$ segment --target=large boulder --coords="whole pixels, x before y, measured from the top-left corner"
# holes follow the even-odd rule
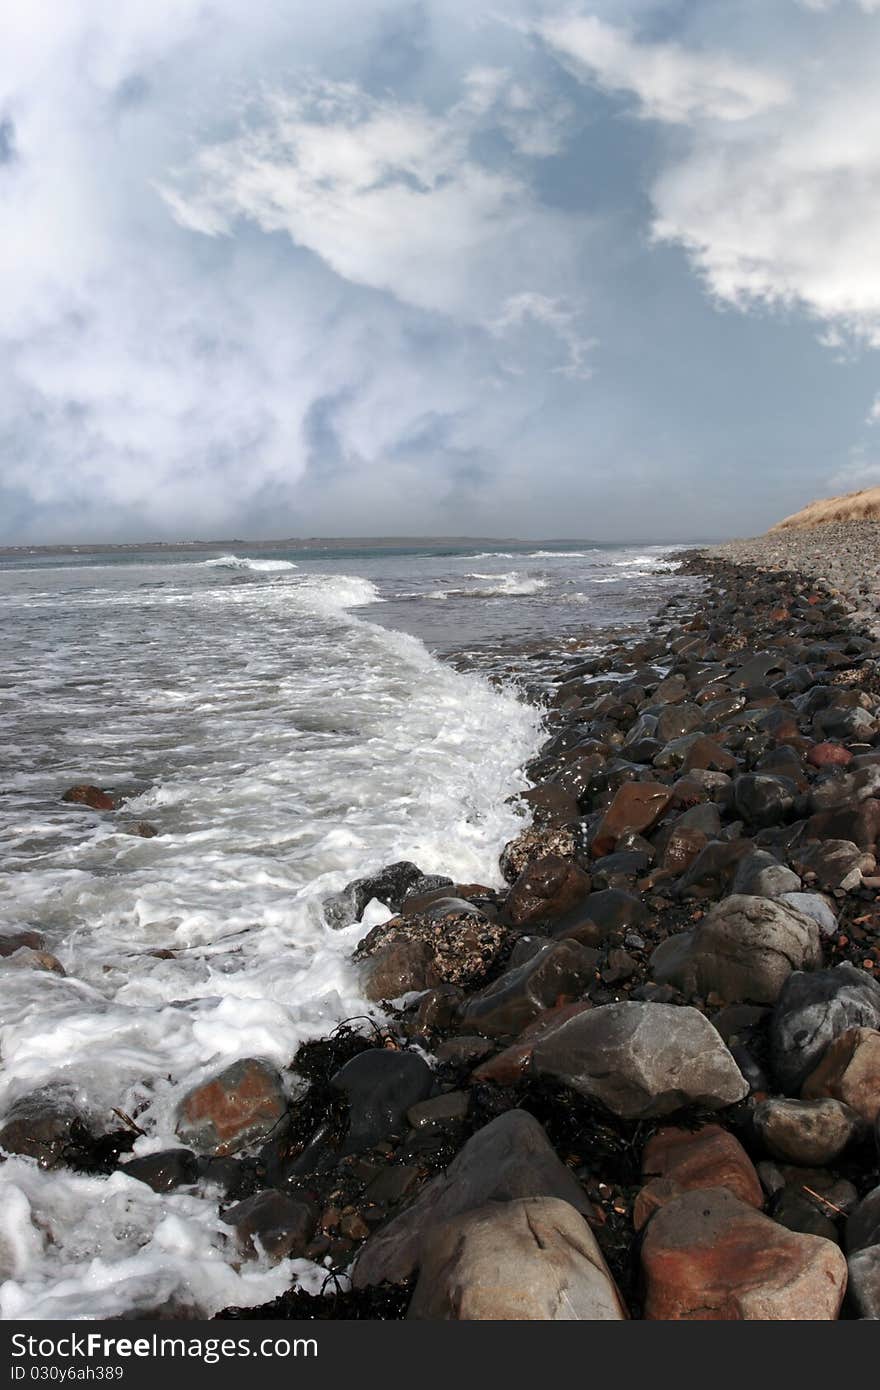
[[[500,856],[499,864],[504,880],[512,885],[528,864],[547,855],[555,855],[565,858],[573,858],[576,848],[575,830],[570,826],[558,828],[541,828],[530,826],[506,845]]]
[[[751,1000],[756,1003],[774,1003],[792,972],[815,969],[822,963],[819,929],[814,919],[773,899],[735,894],[718,903],[695,929],[669,937],[655,949],[651,959],[652,974],[659,983],[671,983],[686,994],[706,994],[713,991],[727,1001]]]
[[[527,865],[511,888],[505,904],[504,915],[513,926],[522,927],[541,922],[552,922],[574,908],[590,894],[591,879],[573,860],[555,855],[546,855]]]
[[[642,1175],[647,1181],[634,1203],[633,1221],[637,1231],[644,1226],[655,1210],[683,1192],[698,1189],[724,1188],[741,1200],[759,1210],[763,1207],[763,1191],[755,1168],[739,1141],[728,1131],[717,1125],[709,1124],[696,1131],[668,1127],[658,1130],[647,1142],[642,1157]]]
[[[470,997],[459,1014],[462,1031],[492,1036],[507,1036],[517,1034],[543,1012],[564,1000],[573,1001],[586,991],[595,978],[595,953],[572,940],[564,939],[545,943],[524,963],[507,971],[477,994]]]
[[[651,1320],[836,1320],[846,1287],[847,1269],[841,1250],[828,1239],[792,1233],[722,1188],[687,1192],[660,1208],[649,1223],[642,1247],[642,1262],[646,1287],[645,1318]]]
[[[286,1112],[287,1103],[281,1078],[277,1071],[262,1059],[248,1058],[234,1063],[213,1077],[192,1089],[183,1099],[178,1107],[176,1131],[183,1143],[201,1153],[228,1155],[269,1134]]]
[[[871,1028],[857,1027],[848,1030],[839,1036],[829,1045],[817,1067],[807,1078],[802,1087],[802,1096],[806,1099],[832,1097],[849,1106],[869,1125],[874,1124],[880,1114],[880,1031]]]
[[[832,1098],[806,1100],[783,1098],[768,1098],[756,1104],[753,1115],[755,1129],[770,1154],[783,1161],[808,1167],[819,1167],[832,1162],[839,1156],[862,1127],[861,1119],[850,1107]]]
[[[12,1104],[0,1126],[0,1147],[7,1152],[35,1158],[41,1168],[50,1169],[64,1162],[65,1153],[72,1143],[72,1126],[84,1122],[84,1115],[72,1096],[63,1090],[46,1088],[23,1096]]]
[[[331,1077],[330,1084],[333,1090],[341,1093],[348,1105],[349,1125],[342,1152],[346,1154],[368,1149],[391,1134],[403,1132],[407,1111],[429,1095],[433,1087],[433,1072],[416,1052],[399,1051],[382,1048],[370,1048],[354,1056]]]
[[[604,814],[591,840],[591,853],[596,859],[615,850],[619,839],[627,832],[645,833],[651,830],[659,821],[671,804],[672,796],[668,786],[656,782],[627,782],[619,787],[610,805]]]
[[[600,1101],[616,1114],[631,1119],[667,1115],[685,1106],[700,1105],[715,1110],[742,1100],[750,1089],[726,1046],[708,1020],[694,1008],[628,1001],[606,1005],[576,1016],[538,1042],[532,1054],[532,1071],[564,1083],[584,1095]]]
[[[550,1197],[540,1197],[488,1204],[431,1230],[424,1244],[420,1274],[408,1312],[409,1319],[452,1320],[623,1320],[628,1315],[592,1231],[580,1215],[566,1202]]]
[[[411,1205],[369,1238],[359,1253],[352,1276],[354,1287],[361,1288],[387,1281],[397,1283],[404,1281],[420,1266],[428,1234],[447,1221],[492,1202],[507,1202],[520,1198],[557,1197],[585,1215],[591,1206],[578,1182],[556,1154],[539,1122],[522,1110],[507,1111],[471,1137],[446,1170],[425,1186]]]
[[[395,998],[407,992],[424,990],[440,984],[477,986],[495,962],[509,935],[508,928],[489,920],[475,908],[454,905],[448,910],[435,904],[435,909],[405,917],[396,917],[373,928],[358,945],[354,954],[355,961],[368,961],[364,978],[364,992],[374,1000]]]
[[[732,885],[733,894],[772,898],[780,897],[785,893],[797,892],[802,886],[798,876],[766,851],[756,850],[741,859],[737,866]]]
[[[770,1030],[772,1070],[780,1088],[788,1094],[796,1094],[822,1057],[831,1042],[852,1027],[880,1028],[880,984],[847,961],[833,968],[810,973],[796,972],[789,977],[775,1005]]]

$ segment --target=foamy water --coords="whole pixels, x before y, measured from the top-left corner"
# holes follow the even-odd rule
[[[520,768],[540,742],[540,715],[515,693],[441,663],[416,636],[393,630],[402,615],[421,615],[459,607],[475,616],[448,620],[467,636],[494,635],[493,622],[541,622],[536,604],[555,614],[587,597],[581,587],[596,569],[595,551],[560,557],[486,555],[476,573],[472,555],[345,559],[230,556],[16,565],[0,570],[0,600],[7,637],[0,700],[8,750],[0,812],[0,929],[38,929],[64,965],[67,977],[0,966],[0,1115],[19,1097],[43,1086],[64,1086],[100,1127],[117,1128],[114,1106],[133,1116],[146,1135],[136,1143],[137,1154],[175,1145],[175,1109],[186,1090],[234,1059],[255,1054],[285,1067],[303,1039],[326,1033],[343,1017],[370,1012],[349,957],[365,926],[331,932],[322,921],[321,902],[350,879],[401,857],[462,880],[498,883],[497,852],[523,823],[505,799],[525,785]],[[203,1185],[162,1197],[120,1172],[108,1178],[39,1170],[31,1159],[11,1158],[1,1166],[0,1316],[32,1318],[94,1318],[182,1303],[208,1315],[229,1304],[260,1305],[297,1279],[317,1288],[324,1271],[303,1261],[241,1265],[219,1216],[219,1192]],[[124,798],[119,812],[104,815],[60,802],[66,786],[93,781]],[[160,831],[152,840],[130,833],[141,820]]]

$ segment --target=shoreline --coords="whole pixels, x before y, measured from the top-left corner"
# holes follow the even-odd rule
[[[602,654],[578,661],[570,647],[544,648],[540,675],[556,674],[541,748],[529,764],[523,831],[501,853],[502,888],[427,879],[415,866],[393,866],[336,894],[338,926],[354,920],[377,897],[397,915],[370,928],[356,948],[366,996],[385,1010],[384,1021],[343,1020],[329,1036],[304,1043],[288,1067],[302,1087],[290,1104],[260,1058],[244,1059],[201,1086],[190,1108],[199,1123],[177,1129],[182,1147],[126,1162],[135,1135],[69,1133],[55,1157],[81,1172],[125,1171],[163,1193],[207,1177],[224,1194],[219,1205],[243,1259],[310,1260],[305,1285],[259,1307],[222,1310],[217,1319],[386,1319],[851,1318],[880,1316],[880,1212],[877,1129],[880,1106],[880,917],[875,853],[880,824],[880,643],[857,631],[861,616],[831,583],[726,557],[726,548],[678,552],[683,573],[703,578],[702,590],[670,597],[639,636],[603,643]],[[511,1286],[484,1288],[487,1253],[510,1267]],[[194,1310],[184,1299],[137,1315],[187,1318]],[[715,1232],[709,1244],[693,1221],[697,1197]],[[811,1008],[813,1038],[805,1047],[797,1021]],[[696,1272],[693,1287],[682,1276],[681,1249]]]
[[[339,1277],[354,1258],[354,1288],[326,1298],[294,1291],[259,1309],[228,1310],[218,1317],[430,1317],[470,1316],[454,1309],[436,1263],[456,1231],[458,1240],[478,1242],[472,1209],[502,1233],[524,1198],[546,1206],[574,1176],[584,1202],[579,1209],[619,1303],[580,1317],[757,1317],[748,1311],[755,1268],[776,1244],[780,1268],[804,1258],[822,1262],[834,1296],[818,1306],[793,1308],[772,1269],[765,1280],[765,1317],[877,1317],[876,1262],[850,1258],[850,1293],[845,1304],[847,1226],[868,1227],[870,1251],[879,1242],[875,1106],[880,1106],[880,1069],[873,1067],[865,1096],[835,1074],[815,1082],[806,1107],[799,1091],[818,1072],[829,1043],[867,1023],[865,1044],[880,1038],[880,914],[872,914],[876,861],[866,844],[824,858],[821,816],[853,820],[852,833],[864,841],[864,803],[849,783],[860,775],[873,788],[872,768],[880,766],[874,685],[878,644],[851,631],[856,618],[831,587],[781,569],[751,567],[719,556],[716,550],[681,553],[684,571],[706,579],[704,595],[670,598],[635,645],[608,644],[604,654],[584,663],[561,662],[546,741],[528,769],[533,820],[502,857],[508,894],[456,885],[401,905],[403,916],[369,932],[357,950],[376,999],[422,991],[410,1008],[391,1008],[382,1037],[312,1043],[311,1057],[322,1056],[318,1082],[329,1085],[342,1056],[418,1049],[434,1058],[431,1097],[397,1115],[382,1149],[385,1192],[404,1169],[407,1185],[391,1199],[375,1203],[357,1172],[363,1153],[322,1170],[314,1151],[305,1160],[324,1206],[322,1228]],[[718,1062],[741,1077],[741,1096],[712,1094],[712,1078],[685,1082],[695,1045],[683,1045],[674,1096],[659,1099],[622,1052],[610,1091],[592,1074],[608,1068],[618,1004],[647,1018],[658,1005],[673,1032],[675,1013],[696,1010],[712,1027]],[[687,1290],[667,1285],[660,1258],[645,1255],[649,1229],[674,1246],[688,1219],[691,1192],[712,1189],[725,1239],[740,1244],[740,1268],[702,1270],[701,1286],[715,1275],[714,1312],[688,1307]],[[831,1030],[810,1058],[799,1057],[789,1015],[804,1007],[795,987],[845,984],[866,996],[825,1026]],[[510,1185],[504,1161],[481,1182],[470,1171],[483,1135],[481,1168],[492,1167],[492,1131],[505,1154],[524,1147],[516,1183]],[[716,905],[735,897],[746,912],[726,941],[701,927]],[[485,933],[479,946],[489,965],[473,967],[461,935],[477,910]],[[647,782],[663,804],[659,816],[631,800],[628,825],[625,787]],[[425,946],[446,938],[446,955],[434,953],[446,978],[426,989]],[[291,1150],[301,1191],[303,1155],[310,1154],[298,1114],[293,1114]],[[520,1130],[529,1117],[541,1125],[539,1164]],[[524,1298],[542,1265],[517,1265]],[[816,1148],[816,1115],[837,1137]],[[519,1317],[554,1316],[540,1309],[540,1294]],[[696,1239],[693,1261],[714,1264]],[[639,690],[639,669],[652,664],[651,679]]]

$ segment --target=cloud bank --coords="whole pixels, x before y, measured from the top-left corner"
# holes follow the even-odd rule
[[[872,0],[740,0],[686,8],[665,0],[575,5],[526,0],[486,8],[449,0],[338,0],[318,12],[265,0],[133,0],[121,7],[106,0],[32,0],[8,18],[0,58],[0,187],[5,211],[0,257],[0,537],[5,541],[408,531],[679,537],[762,526],[834,477],[870,472],[880,326],[880,113],[873,90],[880,47],[880,6]]]

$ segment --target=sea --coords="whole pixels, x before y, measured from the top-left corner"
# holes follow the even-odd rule
[[[284,1069],[303,1040],[325,1035],[342,1019],[379,1014],[361,997],[350,953],[366,929],[390,913],[373,901],[362,923],[333,931],[323,922],[322,901],[350,880],[401,858],[458,880],[499,884],[498,853],[524,824],[515,796],[526,784],[523,768],[543,740],[542,674],[548,659],[576,661],[645,626],[666,598],[688,586],[671,546],[613,546],[568,542],[561,546],[281,549],[19,556],[0,560],[2,775],[0,786],[0,932],[39,931],[65,975],[0,962],[0,1119],[20,1097],[45,1089],[71,1097],[97,1129],[120,1128],[119,1112],[139,1127],[136,1155],[176,1146],[175,1110],[186,1091],[238,1058],[257,1055]],[[37,1320],[136,1317],[171,1304],[208,1316],[227,1306],[260,1306],[296,1282],[319,1291],[328,1271],[308,1261],[242,1261],[220,1218],[220,1191],[204,1184],[162,1195],[120,1172],[95,1176],[11,1155],[0,1166],[0,1318]],[[101,813],[61,801],[65,789],[95,783],[120,799],[116,813]],[[159,832],[149,839],[135,833],[142,822]]]

